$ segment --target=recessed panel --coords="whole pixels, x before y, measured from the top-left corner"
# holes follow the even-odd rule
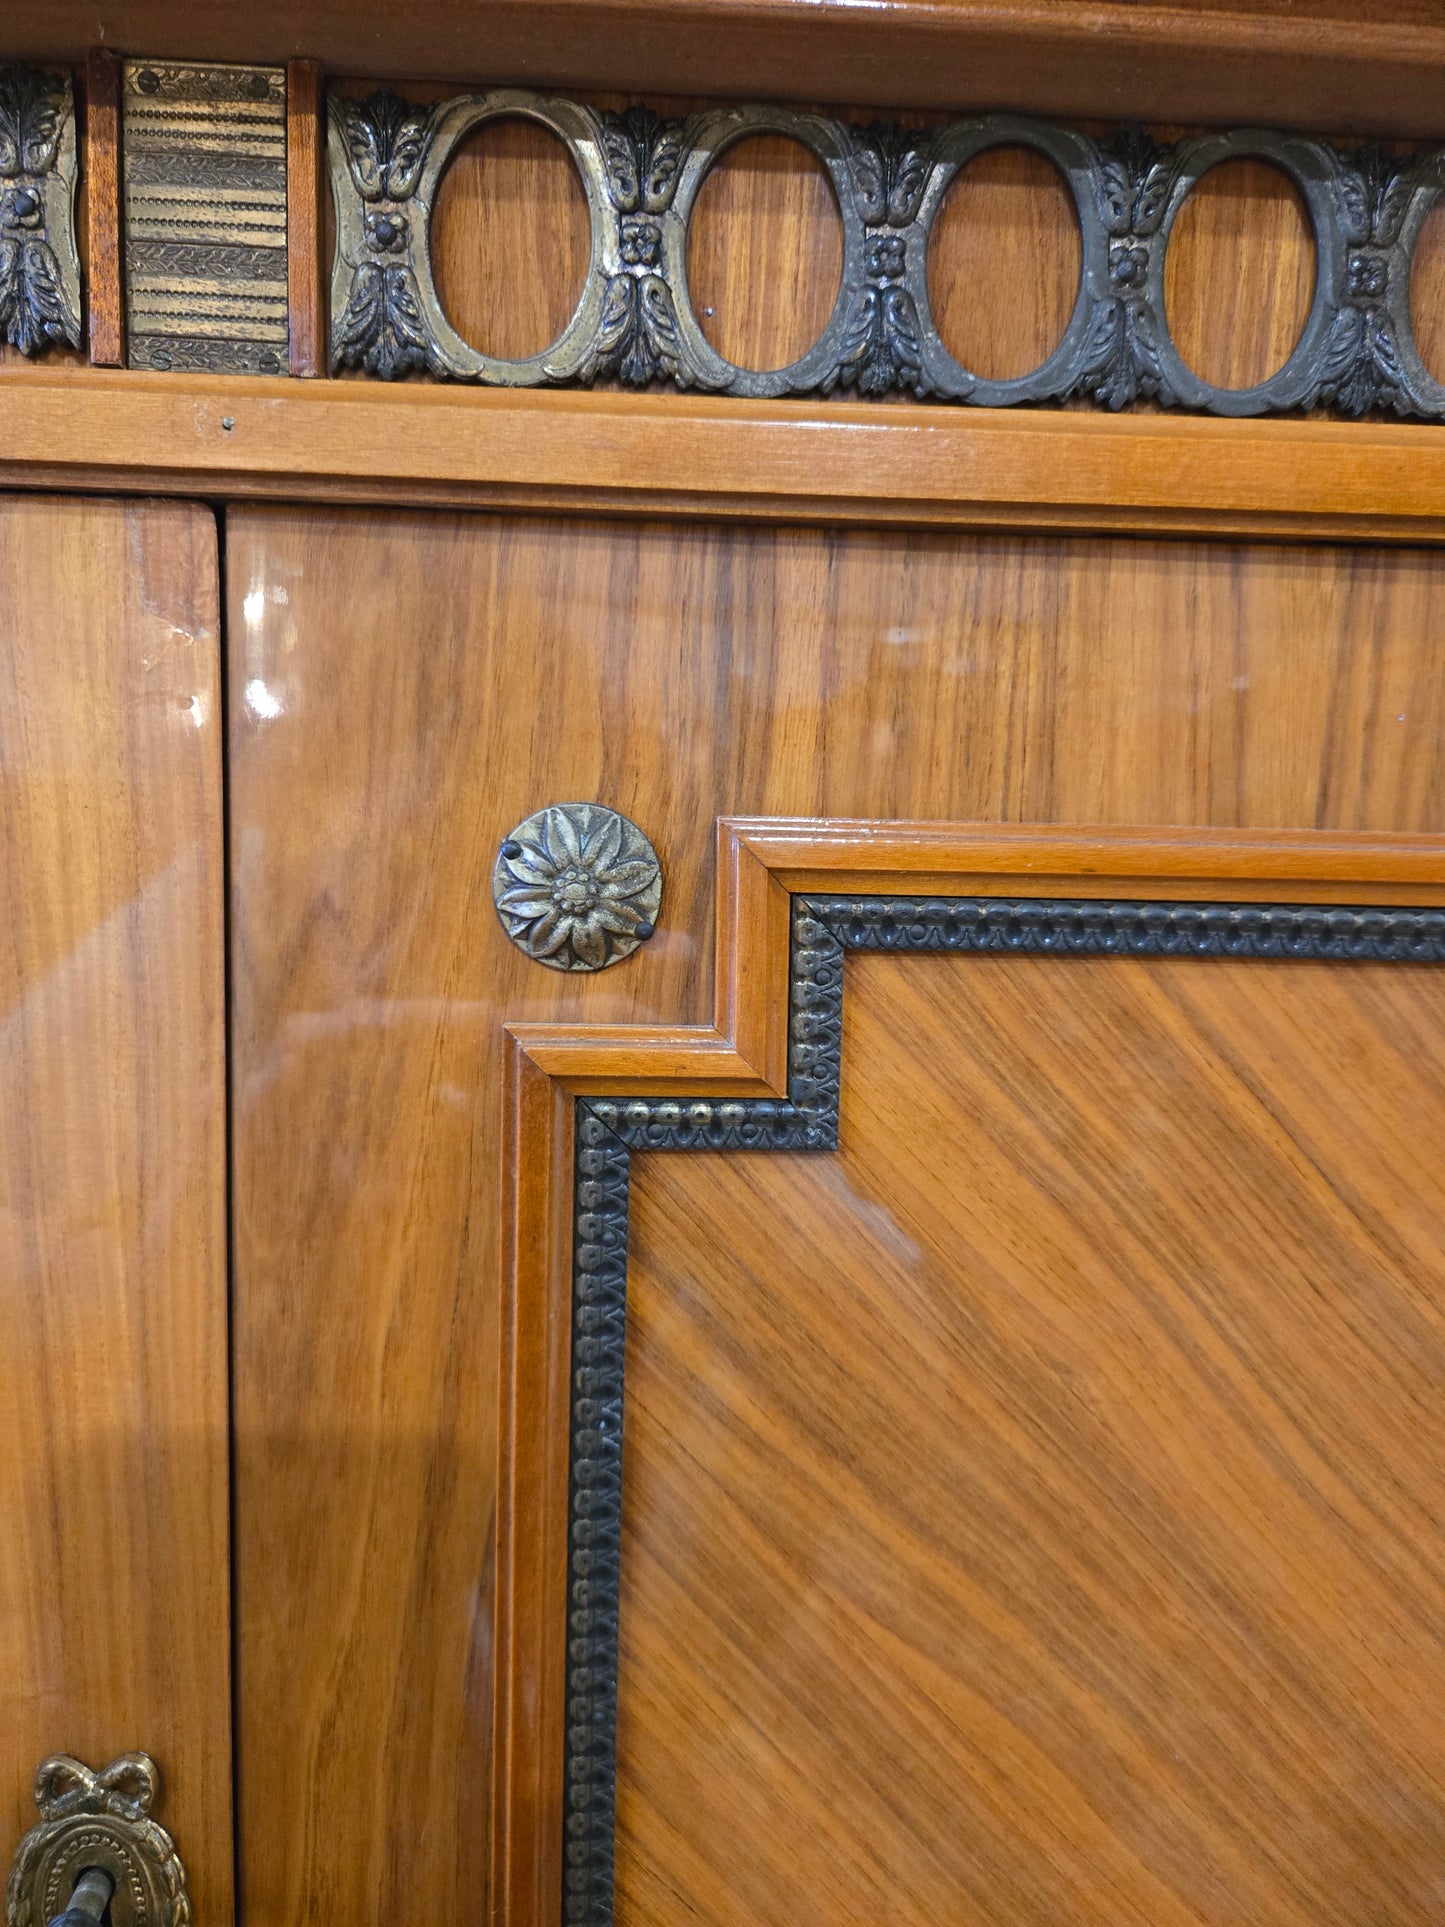
[[[967,370],[986,379],[1010,379],[1032,372],[1059,345],[1078,295],[1081,249],[1077,212],[1066,179],[1048,159],[1030,148],[998,147],[980,154],[951,182],[933,226],[928,259],[930,307],[944,345]]]
[[[1247,388],[1266,379],[1282,367],[1298,341],[1310,309],[1315,279],[1315,249],[1308,211],[1297,188],[1281,170],[1265,162],[1239,158],[1222,163],[1205,174],[1186,199],[1174,223],[1165,262],[1165,303],[1173,341],[1186,364],[1205,380],[1227,389]]]
[[[1445,1491],[1445,1185],[1434,1149],[1445,1129],[1445,970],[1408,964],[854,956],[845,965],[840,1152],[813,1156],[634,1154],[628,1291],[618,1764],[617,1920],[633,1927],[780,1919],[810,1927],[862,1919],[915,1927],[1188,1927],[1256,1920],[1298,1927],[1423,1926],[1435,1918],[1445,1857],[1445,1567],[1436,1555]]]
[[[832,187],[820,162],[799,141],[766,133],[738,142],[723,155],[700,189],[689,226],[687,264],[689,290],[703,333],[719,353],[742,369],[771,371],[797,360],[823,332],[836,301],[842,265],[842,231]]]
[[[448,320],[468,345],[497,358],[520,359],[542,352],[562,333],[582,296],[590,250],[590,220],[581,180],[562,140],[533,121],[512,117],[482,125],[464,139],[439,183],[431,228],[431,256],[438,295]]]

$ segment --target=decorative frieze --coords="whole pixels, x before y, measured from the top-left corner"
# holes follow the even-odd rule
[[[11,65],[0,69],[0,340],[30,357],[56,344],[80,346],[80,275],[74,221],[77,174],[73,89],[70,75]]]
[[[1445,154],[1395,161],[1372,149],[1349,153],[1302,135],[1256,130],[1208,133],[1162,147],[1135,129],[1105,140],[1015,115],[989,115],[913,132],[880,121],[865,127],[787,106],[718,108],[667,121],[640,107],[619,114],[509,88],[418,108],[385,93],[331,100],[329,148],[338,237],[332,289],[331,362],[389,379],[421,368],[438,377],[517,387],[613,378],[633,387],[656,382],[750,397],[905,390],[919,397],[994,407],[1081,397],[1116,410],[1140,398],[1234,417],[1329,406],[1348,416],[1381,409],[1408,416],[1445,419],[1445,387],[1425,369],[1413,337],[1408,294],[1414,244],[1445,179]],[[582,298],[564,333],[544,352],[515,361],[487,355],[463,342],[446,318],[433,278],[430,230],[437,186],[460,141],[477,126],[506,115],[536,120],[566,144],[586,191],[591,223],[591,256]],[[827,170],[842,221],[843,265],[836,305],[819,339],[789,367],[757,372],[726,361],[705,338],[690,297],[686,267],[688,223],[705,175],[734,142],[761,132],[798,139]],[[951,182],[978,154],[1005,144],[1044,154],[1067,178],[1080,224],[1082,267],[1078,298],[1059,344],[1038,368],[1014,379],[987,379],[965,368],[946,348],[930,311],[928,238]],[[1174,224],[1192,189],[1213,166],[1244,157],[1279,167],[1302,194],[1313,228],[1318,267],[1313,302],[1296,346],[1280,369],[1253,386],[1232,391],[1203,380],[1185,363],[1170,334],[1164,299],[1165,260]]]

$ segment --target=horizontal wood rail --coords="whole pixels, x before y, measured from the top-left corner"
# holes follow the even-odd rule
[[[212,497],[712,517],[927,527],[1004,527],[1433,543],[1445,539],[1445,428],[1409,424],[1220,420],[1178,415],[1099,416],[1068,410],[994,411],[848,402],[751,402],[682,395],[486,390],[440,384],[190,376],[54,367],[0,369],[0,486],[98,489]]]
[[[1330,0],[1173,0],[1173,4],[1131,4],[1129,0],[730,0],[437,0],[421,8],[394,0],[255,0],[245,8],[211,3],[178,10],[166,0],[9,0],[0,31],[0,55],[79,61],[96,41],[142,54],[233,60],[317,59],[337,72],[385,78],[432,76],[500,83],[824,100],[949,109],[1021,107],[1056,115],[1311,123],[1319,128],[1433,136],[1445,132],[1445,27],[1430,0],[1400,0],[1372,9]]]

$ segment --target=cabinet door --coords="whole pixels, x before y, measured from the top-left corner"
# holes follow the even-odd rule
[[[0,499],[0,1522],[0,1734],[7,1857],[36,1816],[30,1790],[41,1759],[65,1751],[97,1770],[134,1748],[152,1754],[166,1778],[162,1815],[181,1848],[199,1921],[223,1923],[231,1909],[223,886],[217,539],[213,515],[197,506],[37,497]]]
[[[1445,1497],[1443,1112],[1445,719],[1431,613],[1445,566],[1434,554],[1084,539],[946,537],[250,508],[230,516],[238,1690],[243,1882],[256,1918],[604,1923],[1284,1923],[1427,1922],[1445,1893],[1445,1595],[1434,1545]],[[551,804],[607,805],[647,833],[664,873],[655,934],[611,968],[557,971],[513,943],[492,902],[499,854]],[[576,883],[563,837],[547,888]]]

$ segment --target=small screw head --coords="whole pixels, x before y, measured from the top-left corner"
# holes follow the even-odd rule
[[[651,922],[644,920],[638,922],[635,927],[635,934],[639,940],[645,941],[651,938],[655,932],[655,927]]]
[[[395,222],[388,216],[384,214],[377,217],[373,225],[373,235],[376,242],[381,248],[390,248],[396,239],[398,231]]]
[[[148,95],[153,95],[159,91],[160,85],[159,76],[152,70],[147,68],[141,71],[137,78],[137,85],[140,91]]]
[[[40,203],[37,196],[31,190],[22,188],[16,191],[12,198],[11,205],[15,215],[22,220],[28,219],[38,211]]]
[[[514,859],[522,855],[522,845],[514,839],[509,839],[501,845],[501,853],[504,858]]]
[[[270,86],[267,76],[262,72],[256,72],[251,77],[249,84],[249,91],[253,99],[260,100],[269,98]]]
[[[233,430],[235,423],[235,418],[231,416],[222,417],[221,423],[222,429],[227,432]]]

